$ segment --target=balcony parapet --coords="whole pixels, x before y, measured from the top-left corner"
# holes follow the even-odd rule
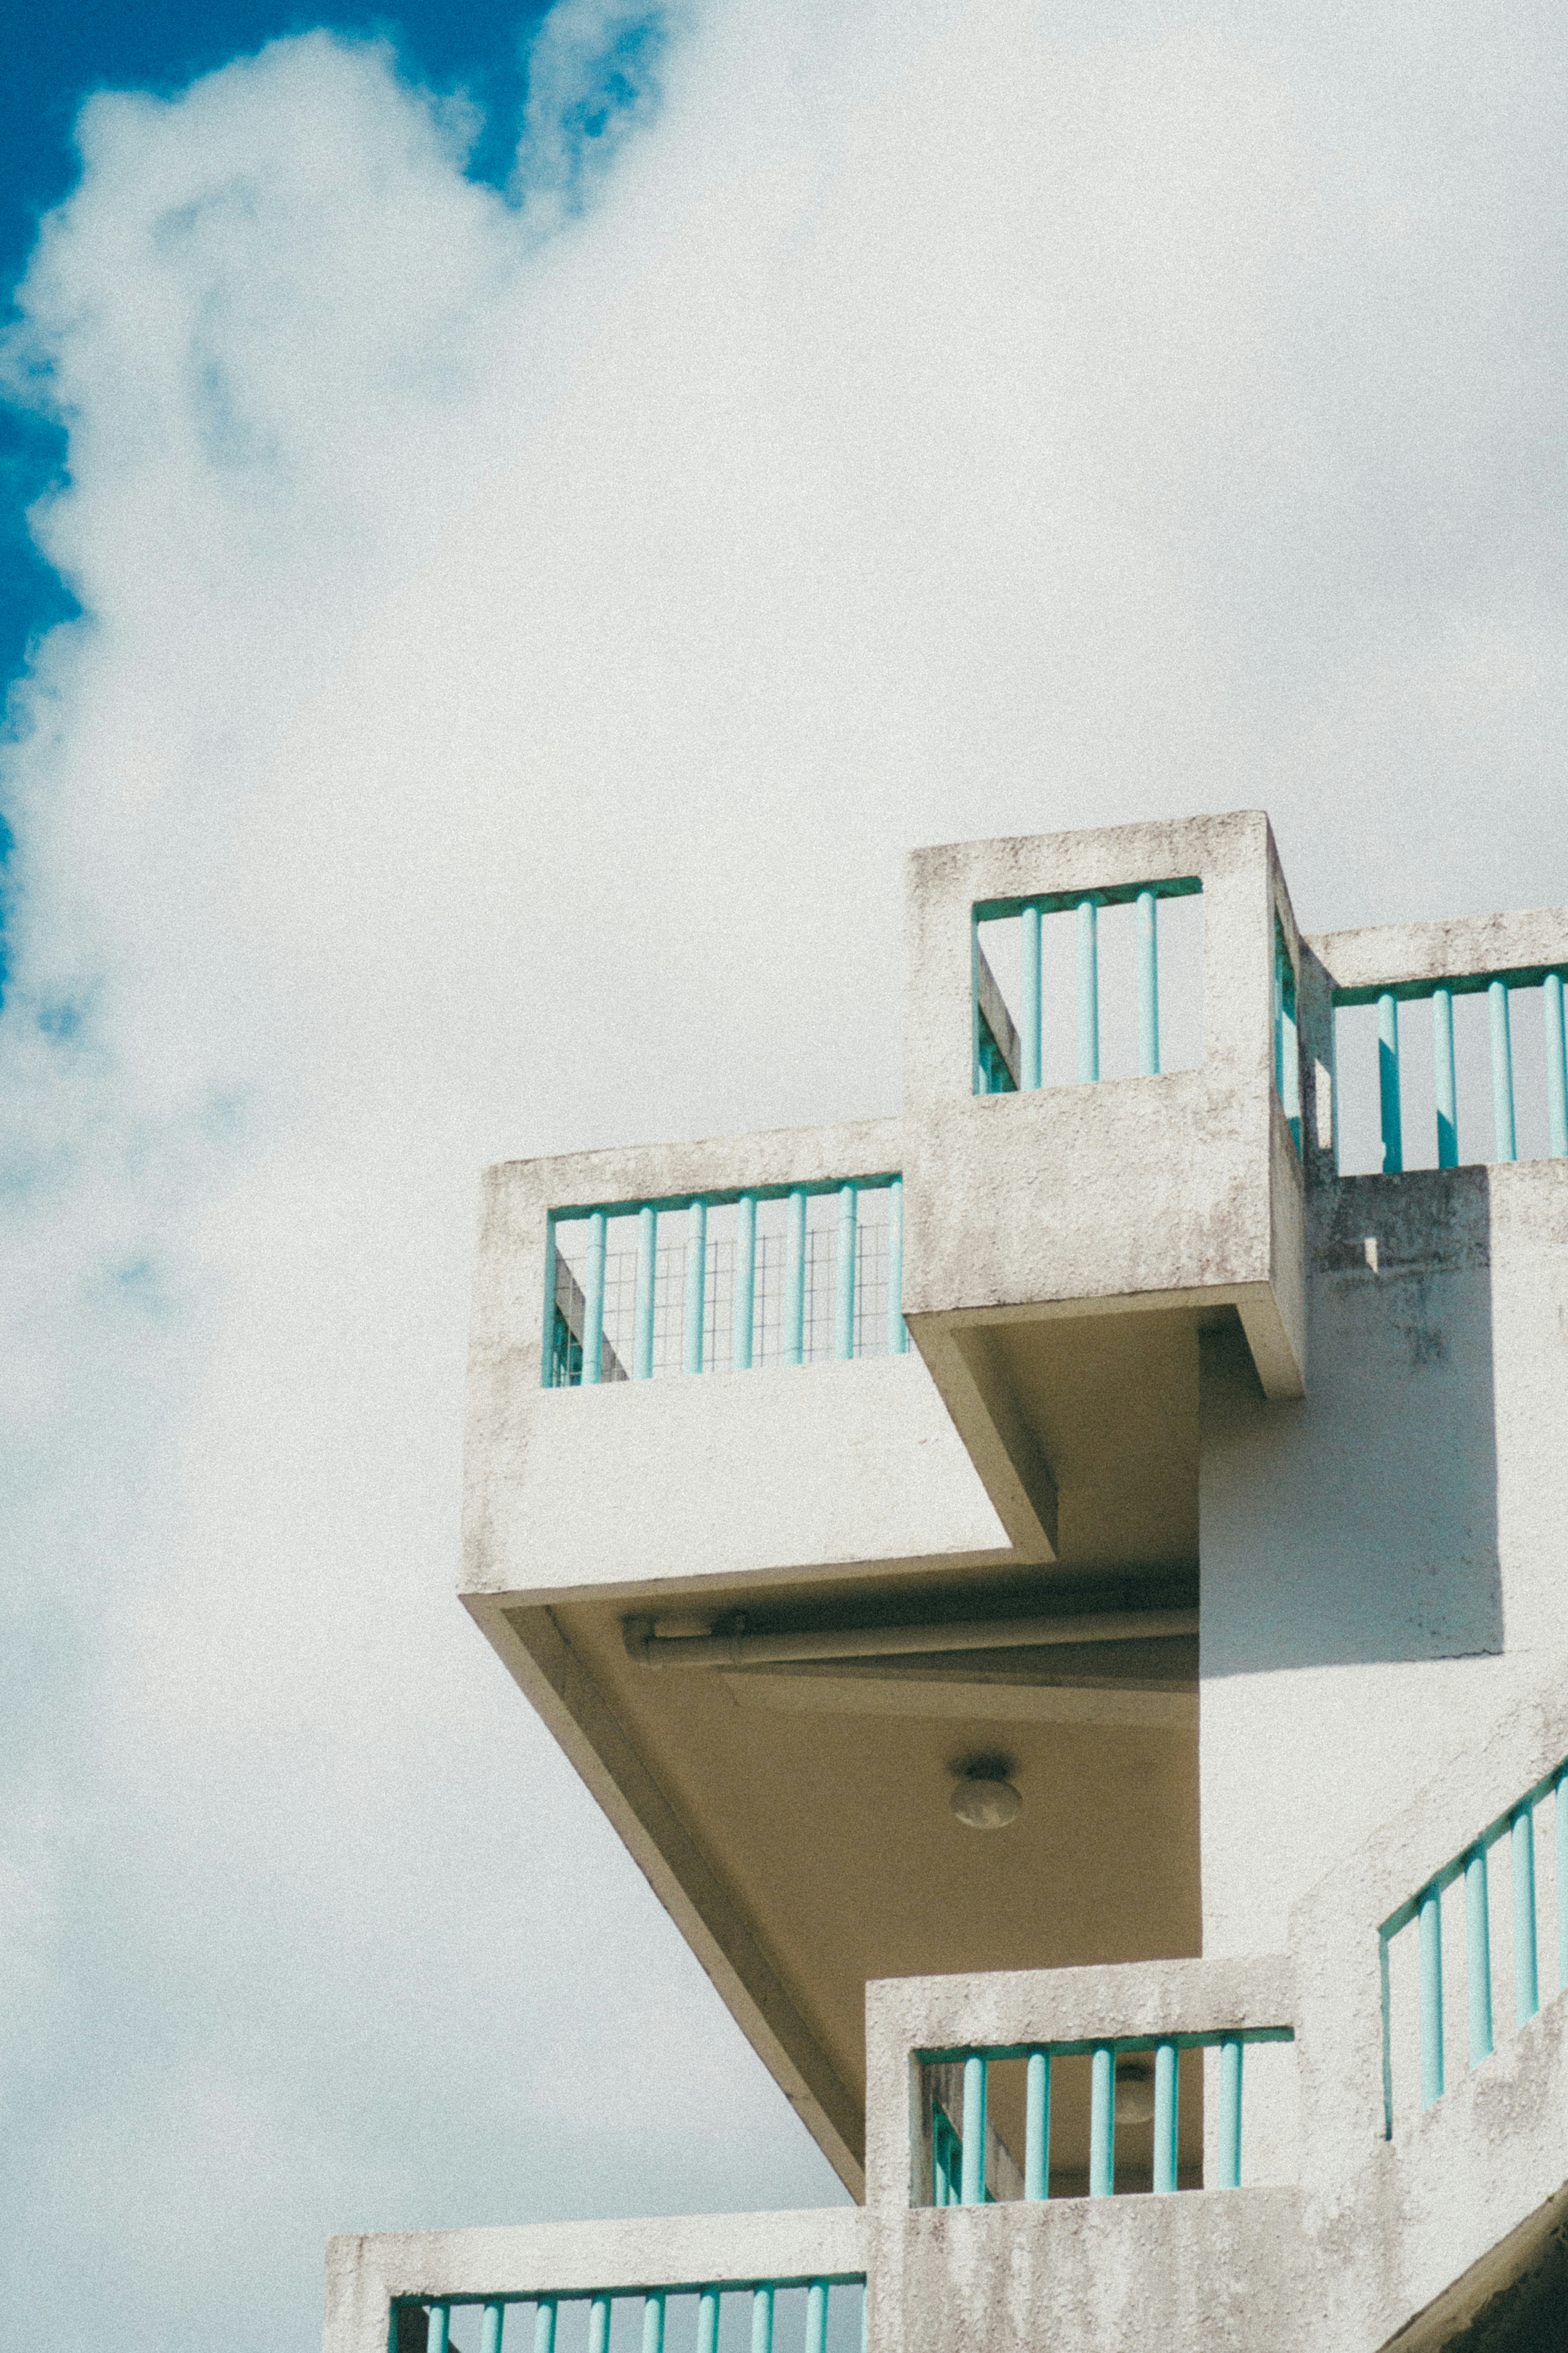
[[[645,2353],[716,2353],[721,2312],[727,2300],[744,2299],[757,2353],[839,2353],[860,2341],[860,2312],[839,2313],[837,2306],[859,2306],[864,2268],[864,2215],[855,2209],[692,2216],[335,2237],[328,2244],[323,2353],[430,2353],[428,2330],[461,2353],[552,2353],[561,2306],[587,2305],[593,2353],[608,2353],[613,2306],[635,2304]],[[793,2338],[773,2326],[773,2299],[799,2290]],[[758,2287],[763,2290],[765,2328],[758,2326]]]

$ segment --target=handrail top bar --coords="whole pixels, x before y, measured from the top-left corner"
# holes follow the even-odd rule
[[[661,1212],[686,1209],[700,1204],[710,1208],[733,1205],[745,1196],[758,1201],[787,1199],[795,1192],[816,1198],[837,1194],[848,1184],[862,1191],[884,1189],[901,1180],[902,1171],[894,1170],[863,1175],[847,1174],[835,1177],[745,1185],[637,1198],[552,1206],[548,1212],[552,1224],[574,1221],[598,1214],[610,1218],[634,1216],[647,1208]]]
[[[1202,894],[1202,878],[1188,875],[1098,887],[982,901],[973,904],[973,916],[975,923],[999,920],[1021,914],[1026,909],[1037,908],[1043,913],[1069,913],[1089,899],[1100,906],[1134,903],[1145,892],[1152,892],[1157,899]]]
[[[1005,2045],[974,2044],[917,2050],[913,2055],[922,2065],[957,2064],[970,2058],[1002,2061],[1041,2055],[1051,2057],[1086,2055],[1108,2048],[1118,2053],[1152,2052],[1165,2044],[1183,2050],[1215,2047],[1226,2042],[1262,2043],[1291,2042],[1296,2039],[1293,2026],[1245,2027],[1127,2035],[1114,2033],[1063,2042],[1034,2041]]]
[[[1332,1002],[1336,1008],[1372,1005],[1386,996],[1402,1002],[1427,1000],[1441,989],[1455,995],[1485,993],[1494,982],[1504,982],[1510,989],[1541,987],[1550,976],[1568,979],[1568,960],[1556,963],[1486,970],[1410,980],[1373,983],[1332,989]]]
[[[483,2306],[491,2304],[587,2303],[601,2295],[613,2298],[696,2295],[706,2292],[747,2293],[761,2287],[789,2290],[814,2286],[864,2285],[865,2271],[800,2274],[773,2276],[752,2275],[668,2283],[661,2282],[589,2288],[439,2292],[435,2290],[397,2292],[390,2300],[394,2306]]]
[[[1568,1757],[1558,1763],[1477,1833],[1446,1865],[1421,1883],[1420,1887],[1379,1926],[1379,1937],[1384,1944],[1416,1916],[1423,1899],[1434,1893],[1440,1894],[1462,1876],[1470,1859],[1509,1833],[1518,1815],[1547,1796],[1568,1771]]]

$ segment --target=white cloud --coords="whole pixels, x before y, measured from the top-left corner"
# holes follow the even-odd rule
[[[24,299],[30,356],[70,424],[70,488],[38,524],[89,617],[45,644],[6,773],[18,842],[3,1058],[11,1646],[5,2021],[12,2086],[5,2292],[60,2343],[304,2345],[328,2227],[825,2195],[826,2179],[605,1830],[452,1601],[460,1366],[475,1170],[497,1154],[889,1109],[896,1100],[899,850],[910,841],[1266,801],[1310,923],[1558,897],[1563,860],[1562,121],[1546,9],[1097,8],[907,0],[777,11],[721,0],[628,51],[636,131],[600,140],[594,110],[631,11],[570,0],[536,79],[521,207],[463,179],[463,121],[400,84],[385,53],[315,36],[274,47],[173,100],[100,97],[84,115],[82,186],[46,231]]]

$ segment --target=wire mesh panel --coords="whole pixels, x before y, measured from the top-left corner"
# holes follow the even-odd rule
[[[720,1372],[904,1353],[908,1340],[901,1315],[901,1178],[877,1176],[748,1194],[558,1214],[551,1219],[554,1312],[547,1336],[544,1386],[567,1387],[696,1372]],[[588,1333],[598,1331],[597,1369]]]

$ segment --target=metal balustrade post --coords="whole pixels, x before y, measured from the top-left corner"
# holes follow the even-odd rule
[[[426,2344],[426,2353],[447,2353],[449,2339],[449,2306],[444,2303],[437,2303],[429,2307],[429,2325]]]
[[[1077,951],[1078,1074],[1079,1082],[1097,1081],[1100,1075],[1100,1031],[1098,986],[1098,902],[1093,895],[1087,895],[1079,902]]]
[[[688,1205],[687,1247],[685,1281],[683,1368],[687,1374],[700,1374],[703,1368],[706,1269],[706,1201],[698,1198]]]
[[[1533,1835],[1533,1809],[1528,1801],[1514,1815],[1511,1827],[1511,1863],[1513,1933],[1513,1967],[1516,2024],[1521,2026],[1537,2013],[1539,2007]]]
[[[588,2353],[609,2353],[612,2300],[609,2292],[601,2292],[591,2298],[589,2314]]]
[[[1563,975],[1551,972],[1542,986],[1549,1142],[1549,1152],[1552,1156],[1568,1156],[1568,1038],[1565,1033]]]
[[[663,2353],[665,2327],[665,2295],[661,2290],[647,2295],[644,2304],[641,2353]]]
[[[542,1386],[551,1388],[558,1385],[556,1377],[555,1342],[556,1295],[558,1280],[555,1225],[553,1215],[547,1213],[544,1262],[543,1343]]]
[[[1114,2045],[1100,2043],[1091,2051],[1089,2196],[1112,2196],[1114,2189]]]
[[[1156,2046],[1154,2072],[1153,2159],[1152,2188],[1155,2193],[1173,2193],[1177,2189],[1178,2055],[1175,2043],[1164,2041]]]
[[[1042,1050],[1041,911],[1038,904],[1023,908],[1021,922],[1021,1088],[1037,1090],[1041,1083]]]
[[[1488,1862],[1484,1844],[1471,1853],[1465,1865],[1465,1895],[1467,1938],[1467,1982],[1469,2064],[1474,2068],[1493,2052]]]
[[[1457,1094],[1453,1023],[1452,990],[1441,986],[1434,989],[1432,999],[1433,1040],[1437,1166],[1444,1168],[1458,1166]]]
[[[752,2300],[751,2348],[752,2353],[773,2353],[774,2306],[774,2289],[771,2284],[758,2284],[753,2289]]]
[[[597,1385],[601,1381],[607,1223],[606,1212],[595,1209],[588,1219],[588,1248],[584,1289],[582,1385]]]
[[[806,1216],[806,1196],[804,1188],[795,1187],[789,1193],[787,1209],[783,1345],[784,1362],[798,1365],[804,1361],[804,1343]]]
[[[639,1209],[632,1375],[634,1380],[652,1377],[656,1314],[658,1213],[654,1206],[644,1204]]]
[[[1051,2063],[1049,2052],[1037,2051],[1030,2053],[1026,2062],[1024,2195],[1026,2200],[1038,2200],[1049,2198],[1048,2161]]]
[[[536,2306],[533,2342],[533,2353],[554,2353],[557,2310],[556,2299],[552,2296],[539,2298]]]
[[[1554,1815],[1557,1891],[1557,1957],[1559,1990],[1568,1990],[1568,1764],[1559,1771],[1554,1785]]]
[[[484,2305],[479,2353],[501,2353],[503,2338],[505,2305],[501,2300],[490,2300]]]
[[[1442,1954],[1440,1891],[1431,1886],[1422,1894],[1418,1905],[1419,2030],[1421,2102],[1423,2108],[1433,2104],[1444,2092]]]
[[[1220,2043],[1220,2105],[1217,2157],[1219,2176],[1218,2188],[1237,2189],[1241,2183],[1243,2068],[1243,2044],[1238,2037],[1227,2037]]]
[[[858,1187],[851,1181],[840,1187],[835,1271],[834,1356],[837,1360],[849,1360],[855,1353],[855,1317]]]
[[[807,2296],[805,2353],[826,2353],[826,2335],[828,2310],[828,2287],[826,2282],[816,2280],[808,2284]]]
[[[1154,890],[1148,888],[1139,892],[1136,902],[1139,1075],[1155,1075],[1160,1071],[1157,916],[1158,900]]]
[[[1499,1162],[1512,1162],[1517,1158],[1508,985],[1503,979],[1492,979],[1488,989],[1490,1036],[1495,1156]]]
[[[1403,1166],[1397,1000],[1387,991],[1378,998],[1378,1061],[1383,1173],[1401,1173]]]
[[[889,1355],[907,1353],[908,1335],[901,1307],[903,1239],[903,1185],[901,1176],[895,1176],[889,1187],[888,1254],[887,1266],[887,1343]]]
[[[961,2202],[966,2206],[984,2203],[985,2185],[987,2061],[983,2053],[971,2053],[965,2058],[964,2070]]]
[[[733,1278],[731,1366],[737,1370],[752,1368],[756,1239],[756,1194],[742,1192],[738,1198]]]
[[[720,2314],[721,2291],[717,2285],[704,2285],[700,2292],[697,2338],[697,2353],[718,2353]]]

